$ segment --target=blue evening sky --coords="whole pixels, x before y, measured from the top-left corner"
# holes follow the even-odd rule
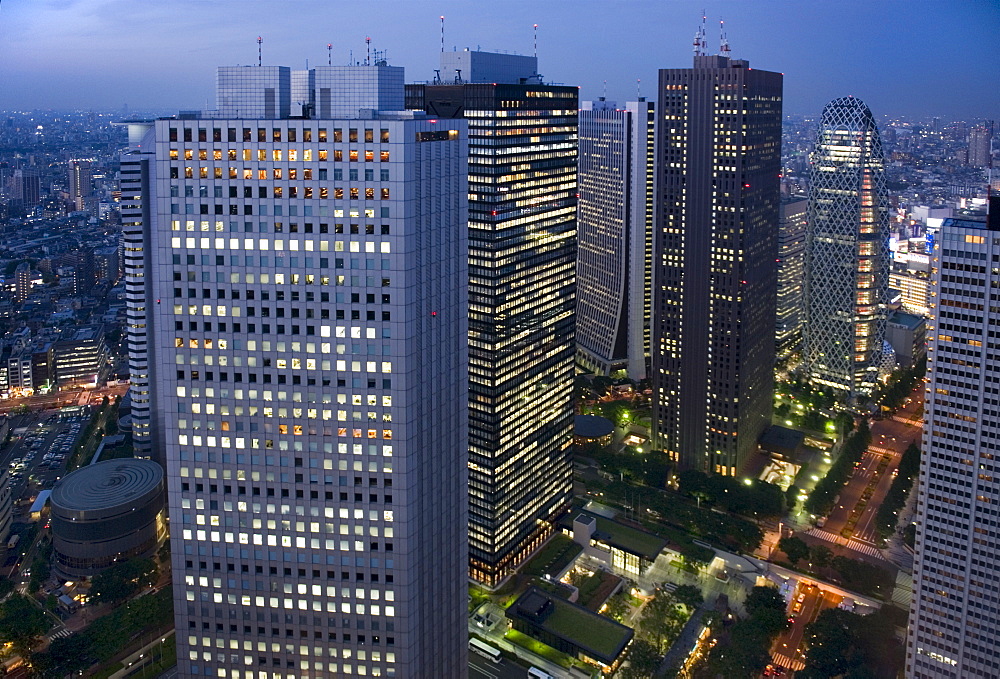
[[[440,49],[440,15],[446,15],[446,46],[532,54],[532,25],[537,22],[540,71],[551,82],[580,85],[583,100],[601,96],[605,79],[609,99],[634,99],[638,77],[642,96],[653,96],[657,68],[690,66],[692,39],[703,8],[707,10],[709,47],[717,51],[719,18],[724,17],[733,57],[748,59],[752,66],[785,73],[785,112],[817,115],[827,100],[850,94],[863,98],[878,115],[963,119],[1000,117],[1000,62],[995,55],[1000,26],[1000,3],[996,0],[442,0],[0,0],[0,109],[118,109],[126,102],[132,110],[203,108],[212,104],[215,65],[257,62],[256,36],[264,36],[264,63],[300,67],[327,63],[326,43],[332,43],[335,64],[365,57],[365,36],[371,36],[373,47],[387,50],[390,64],[405,66],[408,82],[432,78]]]

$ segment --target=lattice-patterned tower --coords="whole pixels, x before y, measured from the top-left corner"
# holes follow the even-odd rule
[[[853,396],[870,392],[877,377],[887,314],[889,252],[888,248],[889,220],[884,173],[884,160],[879,133],[871,111],[859,98],[847,97],[832,101],[824,109],[811,162],[811,184],[807,248],[807,282],[808,320],[804,330],[804,355],[812,383],[848,392]]]

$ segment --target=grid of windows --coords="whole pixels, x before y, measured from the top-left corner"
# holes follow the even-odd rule
[[[658,169],[654,237],[652,347],[652,382],[654,394],[654,437],[657,444],[683,467],[730,475],[737,474],[757,449],[757,441],[771,420],[773,386],[775,299],[782,93],[782,75],[750,68],[746,62],[718,56],[696,56],[694,68],[660,70],[656,152]]]
[[[467,403],[463,398],[467,351],[466,148],[464,122],[415,120],[248,120],[203,118],[155,121],[133,158],[144,156],[149,192],[140,198],[149,215],[135,234],[151,264],[141,272],[151,307],[146,360],[158,368],[151,390],[151,427],[168,471],[180,675],[225,677],[416,676],[428,669],[447,677],[464,668],[464,635],[441,634],[441,625],[462,629],[465,609],[464,573]],[[357,202],[331,185],[338,152],[344,163],[378,164],[379,170],[360,173]],[[418,135],[441,131],[443,138],[419,144]]]
[[[917,492],[917,527],[913,601],[909,621],[906,674],[915,679],[989,677],[1000,675],[1000,628],[997,624],[1000,602],[995,585],[996,565],[1000,559],[1000,520],[996,507],[1000,497],[1000,331],[996,330],[1000,303],[1000,203],[994,198],[991,205],[992,225],[964,220],[947,220],[942,227],[932,259],[932,298],[937,300],[929,322],[928,372],[921,466]]]

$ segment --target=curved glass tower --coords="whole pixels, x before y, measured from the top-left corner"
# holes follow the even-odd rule
[[[811,173],[807,249],[807,279],[808,321],[804,329],[804,356],[812,382],[856,395],[870,393],[878,374],[887,315],[889,246],[889,222],[882,147],[876,123],[868,107],[858,99],[849,97],[833,100],[824,109],[811,162]]]

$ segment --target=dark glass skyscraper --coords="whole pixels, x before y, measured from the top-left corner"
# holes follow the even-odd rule
[[[810,191],[806,267],[808,314],[804,332],[804,357],[812,382],[855,395],[869,393],[875,385],[882,357],[888,299],[889,221],[883,154],[877,126],[869,108],[859,99],[848,97],[832,101],[823,111],[815,150],[811,156]]]
[[[492,587],[551,533],[551,521],[570,503],[572,482],[570,448],[572,441],[573,411],[578,87],[542,85],[533,58],[478,52],[442,53],[442,69],[453,67],[458,82],[407,85],[407,106],[440,118],[466,117],[469,130],[469,406],[469,537],[471,577]]]
[[[756,448],[759,436],[770,423],[773,391],[774,339],[782,97],[782,74],[748,68],[748,62],[721,56],[695,56],[692,69],[664,69],[659,72],[656,211],[654,240],[652,378],[654,393],[654,433],[657,444],[683,467],[730,475],[736,475]]]

